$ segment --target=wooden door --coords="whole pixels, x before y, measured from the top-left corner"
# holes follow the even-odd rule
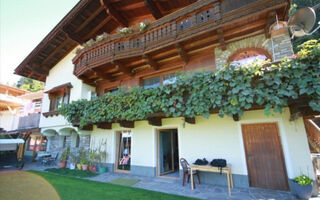
[[[243,124],[242,129],[243,139],[245,148],[247,165],[249,178],[249,183],[251,187],[256,187],[269,189],[282,190],[288,190],[288,180],[286,170],[280,138],[277,123],[260,123],[258,124]]]

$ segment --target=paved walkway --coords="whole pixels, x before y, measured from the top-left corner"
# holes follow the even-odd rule
[[[118,178],[135,179],[139,179],[140,181],[132,186],[133,187],[167,193],[203,199],[222,200],[293,200],[297,199],[288,192],[269,190],[253,188],[234,188],[232,191],[232,195],[228,197],[227,187],[207,184],[196,184],[196,190],[191,190],[190,182],[184,185],[186,186],[182,186],[182,181],[180,180],[170,178],[148,177],[119,173],[112,173],[108,172],[91,178],[86,179],[95,181],[104,182],[109,182]],[[40,165],[36,163],[27,163],[24,168],[24,170],[35,170],[42,171],[47,167]]]

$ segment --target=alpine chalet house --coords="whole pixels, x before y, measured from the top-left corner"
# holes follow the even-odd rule
[[[148,113],[148,117],[129,117],[148,109],[144,104],[125,118],[102,120],[87,124],[78,121],[70,122],[60,114],[58,108],[63,103],[67,104],[80,99],[87,99],[80,102],[89,103],[104,96],[108,99],[116,97],[126,91],[130,91],[137,86],[141,86],[140,93],[155,92],[160,88],[171,88],[180,80],[177,76],[183,72],[211,72],[223,69],[225,65],[235,62],[245,65],[257,59],[270,61],[276,63],[287,57],[291,57],[293,53],[290,37],[286,25],[290,3],[286,0],[245,0],[241,1],[225,0],[133,0],[129,1],[109,0],[81,0],[54,28],[15,70],[16,74],[46,82],[40,125],[41,131],[48,139],[47,151],[53,152],[62,150],[68,146],[73,150],[84,146],[86,150],[97,149],[99,145],[104,144],[107,152],[106,165],[109,171],[120,172],[146,176],[182,177],[182,169],[179,165],[179,158],[185,158],[190,164],[199,158],[205,158],[209,161],[215,158],[224,158],[231,167],[235,187],[256,187],[280,190],[290,190],[289,184],[291,179],[302,174],[315,178],[303,118],[295,115],[294,109],[284,108],[281,113],[265,115],[263,105],[249,108],[243,114],[219,117],[216,109],[212,109],[206,118],[200,115],[188,117],[178,113],[171,115],[165,112]],[[225,174],[200,172],[200,182],[227,185]],[[114,107],[105,111],[104,116],[112,115],[121,109],[120,115],[127,112],[123,107]],[[92,112],[82,119],[88,119],[109,103],[105,102],[102,106],[91,105]],[[140,101],[137,94],[137,99],[124,105],[130,108],[130,104]],[[171,102],[174,106],[178,107],[184,103]],[[76,111],[70,116],[79,116]],[[153,105],[158,105],[156,98]],[[238,103],[233,99],[233,106]],[[168,102],[160,106],[168,106]]]

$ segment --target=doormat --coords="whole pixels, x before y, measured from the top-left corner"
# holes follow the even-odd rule
[[[141,180],[135,179],[129,179],[120,178],[110,181],[110,183],[124,186],[131,186],[139,182]]]

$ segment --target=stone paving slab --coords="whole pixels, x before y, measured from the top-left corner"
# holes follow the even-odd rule
[[[244,188],[233,188],[231,197],[228,194],[228,187],[206,184],[196,184],[196,190],[191,190],[190,182],[184,185],[186,186],[182,186],[182,181],[180,180],[170,178],[150,177],[146,177],[127,174],[119,173],[106,173],[92,178],[87,179],[96,181],[105,182],[109,182],[112,180],[119,178],[135,179],[139,179],[141,181],[131,186],[133,187],[162,192],[166,193],[198,198],[202,199],[223,200],[293,200],[297,199],[288,192],[268,190],[252,188],[248,189]]]
[[[228,194],[228,189],[226,186],[222,186],[206,184],[196,184],[196,190],[191,190],[190,183],[186,183],[185,186],[182,186],[182,181],[178,179],[169,178],[151,177],[140,176],[122,173],[114,173],[106,172],[108,173],[101,174],[95,177],[88,178],[86,179],[95,181],[104,182],[109,182],[116,179],[120,178],[133,179],[139,179],[140,181],[132,186],[133,187],[166,193],[179,195],[198,198],[200,199],[221,200],[297,200],[294,196],[288,192],[253,188],[236,188],[232,189],[232,194],[230,197]],[[58,167],[57,165],[53,166],[44,166],[37,163],[27,163],[23,170],[34,170],[43,171],[47,168]],[[313,200],[319,198],[312,198]]]

